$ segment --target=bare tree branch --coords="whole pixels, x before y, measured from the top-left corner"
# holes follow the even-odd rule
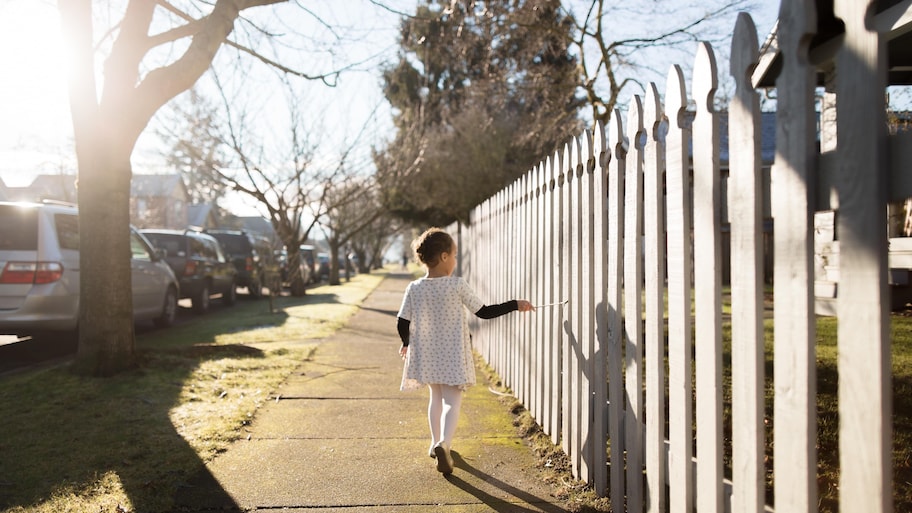
[[[284,65],[230,39],[225,39],[225,45],[247,54],[268,65],[284,73],[310,80],[319,80],[332,87],[336,86],[340,73],[352,69],[355,65],[350,65],[328,73],[312,75]],[[194,26],[198,31],[202,22],[164,0],[157,0],[157,3],[172,13],[187,21],[189,25],[168,32],[188,32],[192,35]],[[288,0],[249,0],[253,2],[262,1],[262,5],[283,2]],[[166,35],[161,35],[162,42],[167,42]],[[168,33],[164,34],[173,35]]]

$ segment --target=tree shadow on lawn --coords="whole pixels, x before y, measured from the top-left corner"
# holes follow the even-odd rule
[[[209,345],[141,353],[141,368],[109,378],[87,378],[74,375],[65,365],[0,379],[0,406],[7,428],[0,440],[0,509],[16,511],[20,508],[50,511],[66,509],[88,511],[92,503],[95,510],[154,512],[175,510],[175,498],[191,487],[205,483],[205,504],[221,510],[239,510],[233,499],[216,482],[206,468],[204,459],[213,457],[219,450],[217,445],[192,447],[176,428],[172,410],[187,399],[182,397],[186,384],[200,366],[209,361],[238,358],[261,358],[265,355],[258,349],[240,345]],[[215,393],[214,387],[199,394]]]

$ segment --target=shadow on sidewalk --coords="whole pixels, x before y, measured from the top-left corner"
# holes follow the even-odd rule
[[[544,512],[549,513],[562,513],[566,510],[555,505],[546,500],[519,489],[492,476],[472,466],[461,457],[457,451],[450,451],[456,468],[463,470],[480,480],[514,497],[519,501],[530,506],[514,503],[494,496],[478,488],[457,476],[452,474],[444,477],[449,482],[466,492],[474,496],[494,511],[500,513]]]

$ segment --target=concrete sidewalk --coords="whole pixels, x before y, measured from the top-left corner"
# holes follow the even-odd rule
[[[319,345],[312,360],[304,363],[279,389],[280,399],[260,408],[249,430],[250,438],[236,442],[207,466],[210,473],[180,491],[176,507],[194,511],[303,511],[313,509],[329,512],[357,511],[374,512],[565,512],[540,476],[533,455],[514,430],[510,413],[482,381],[467,393],[452,449],[457,468],[448,478],[435,471],[434,460],[428,457],[427,391],[404,393],[398,390],[402,370],[395,316],[411,274],[391,274],[372,292],[345,327]],[[213,497],[227,496],[233,500],[233,504],[213,504]]]

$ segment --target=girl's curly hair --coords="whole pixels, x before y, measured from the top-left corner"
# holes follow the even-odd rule
[[[442,229],[434,227],[427,230],[412,242],[412,247],[418,260],[429,268],[438,265],[442,252],[452,252],[454,248],[455,243],[451,236]]]

